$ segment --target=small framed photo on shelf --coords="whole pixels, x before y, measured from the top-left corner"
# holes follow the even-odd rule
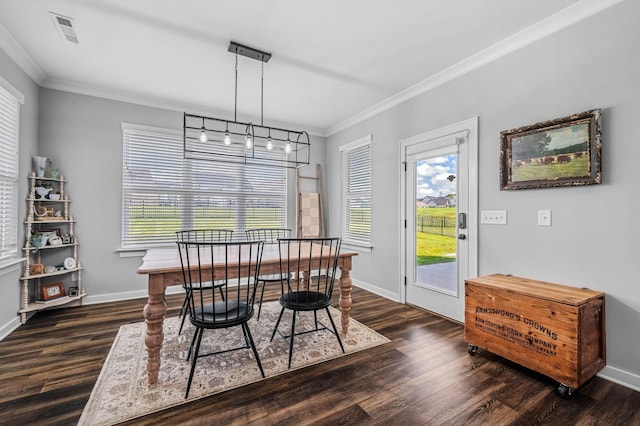
[[[61,237],[62,233],[60,228],[43,228],[35,232],[37,232],[43,234],[48,234],[48,237],[51,237],[56,236]]]
[[[62,282],[57,282],[59,283],[55,283],[41,286],[41,295],[43,301],[47,301],[55,299],[66,296],[66,293]]]

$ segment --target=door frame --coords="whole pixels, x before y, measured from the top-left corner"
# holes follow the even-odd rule
[[[428,141],[458,134],[466,134],[468,146],[468,200],[466,237],[468,246],[468,268],[466,272],[459,269],[459,273],[469,278],[476,277],[478,273],[478,146],[478,116],[417,135],[401,140],[399,146],[401,160],[399,166],[400,181],[399,202],[401,210],[401,219],[399,225],[400,244],[399,259],[400,269],[399,286],[400,302],[406,305],[407,267],[407,207],[406,203],[416,201],[406,199],[407,184],[405,170],[405,154],[407,147]],[[463,314],[460,318],[454,318],[461,322],[465,321]],[[459,297],[464,297],[463,290]]]

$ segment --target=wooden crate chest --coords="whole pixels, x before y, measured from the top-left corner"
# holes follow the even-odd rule
[[[552,378],[568,388],[577,388],[595,375],[605,364],[605,308],[604,293],[596,291],[538,281],[508,275],[496,274],[465,280],[465,339],[469,344],[489,351]]]

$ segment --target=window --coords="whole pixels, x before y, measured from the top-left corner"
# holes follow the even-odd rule
[[[231,229],[235,231],[234,238],[244,238],[244,229],[261,227],[286,228],[287,197],[286,168],[216,162],[183,158],[183,141],[181,132],[123,123],[123,194],[122,217],[122,248],[139,248],[175,242],[175,231],[187,229],[206,228]],[[274,155],[286,155],[283,151]]]
[[[357,246],[371,248],[371,242],[371,135],[370,135],[340,147],[341,157],[341,170],[342,192],[341,206],[342,210],[341,227],[341,235],[345,243]]]
[[[18,249],[17,241],[18,235],[18,154],[19,140],[18,136],[19,130],[19,104],[24,102],[24,97],[0,78],[0,237],[0,262],[17,257]]]

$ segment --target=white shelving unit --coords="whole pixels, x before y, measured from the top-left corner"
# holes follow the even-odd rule
[[[70,199],[65,194],[65,180],[63,176],[56,178],[38,177],[32,172],[29,178],[30,191],[27,199],[26,240],[23,250],[27,259],[21,281],[22,305],[19,311],[22,323],[26,322],[28,313],[65,305],[74,306],[80,305],[86,294],[83,289],[81,277],[82,267],[78,259],[78,242],[74,234],[75,219],[69,214]],[[59,283],[64,287],[65,293],[43,301],[43,287]],[[60,194],[57,198],[37,194],[36,187],[42,185],[51,186],[51,193]],[[53,245],[47,240],[45,244],[34,246],[33,235],[54,236]]]

